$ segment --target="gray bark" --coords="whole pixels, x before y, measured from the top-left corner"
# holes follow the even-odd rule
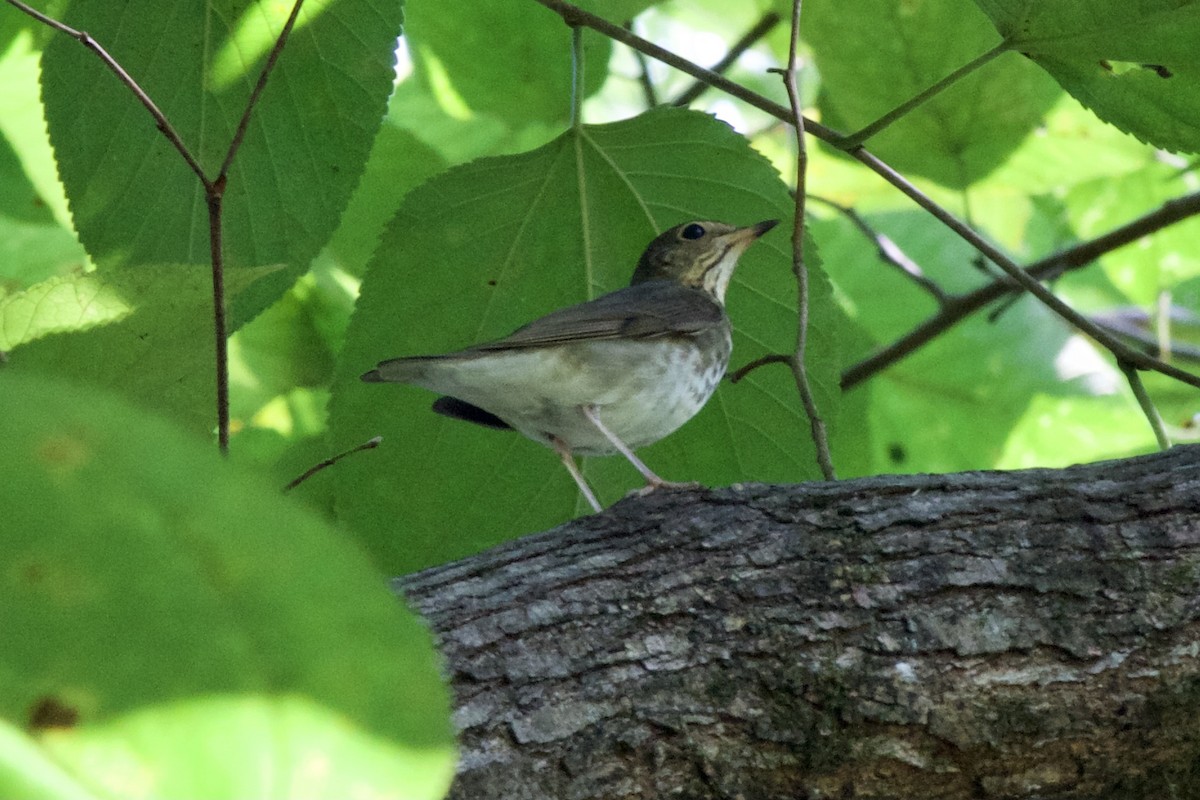
[[[789,486],[749,485],[710,491],[665,491],[620,502],[607,511],[404,580],[405,594],[434,627],[450,665],[462,751],[454,798],[867,798],[1200,797],[1200,446],[1151,456],[1057,470],[873,478]]]

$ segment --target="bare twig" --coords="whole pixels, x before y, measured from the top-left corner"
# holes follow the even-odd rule
[[[642,90],[647,108],[655,108],[659,103],[657,92],[649,72],[649,64],[644,54],[635,49],[631,50],[639,69],[638,82]],[[623,27],[630,32],[634,32],[633,21],[629,19]]]
[[[714,73],[723,74],[730,68],[743,53],[768,34],[780,22],[780,17],[775,11],[767,11],[751,29],[732,45],[726,55],[710,68]],[[686,107],[710,87],[704,80],[696,80],[693,84],[683,91],[672,101],[672,105],[679,107]]]
[[[540,4],[556,13],[570,26],[580,25],[597,31],[650,57],[702,81],[789,124],[793,124],[792,113],[789,109],[754,92],[712,71],[687,60],[604,19],[562,0],[534,0]],[[842,138],[830,129],[810,119],[804,119],[804,125],[807,132],[834,145]]]
[[[858,160],[872,165],[873,169],[881,174],[890,173],[889,181],[943,223],[966,238],[967,233],[975,240],[975,247],[1010,278],[1078,330],[1093,338],[1116,357],[1140,369],[1154,370],[1200,389],[1200,376],[1187,372],[1132,348],[1094,324],[1083,315],[1073,309],[997,248],[978,235],[952,214],[936,204],[897,172],[864,150],[860,149],[852,153]]]
[[[109,70],[129,89],[152,116],[158,128],[174,147],[192,171],[207,186],[209,182],[198,162],[164,114],[149,96],[118,62],[110,55],[104,47],[86,32],[75,29],[32,8],[19,0],[6,0],[13,6],[42,23],[77,40],[85,47],[95,53]]]
[[[348,450],[326,459],[311,467],[302,474],[288,483],[282,490],[285,493],[295,488],[319,472],[333,465],[344,458],[355,453],[378,447],[382,440],[382,436],[376,436]]]
[[[817,405],[808,375],[806,360],[809,325],[810,287],[808,271],[804,259],[807,153],[797,71],[802,0],[793,0],[791,27],[791,41],[787,65],[782,74],[794,117],[797,155],[793,237],[793,271],[798,285],[798,312],[797,343],[789,363],[809,422],[818,464],[826,480],[836,480],[824,419]]]
[[[932,296],[939,305],[946,303],[950,297],[933,281],[926,276],[918,264],[908,257],[891,238],[873,228],[855,209],[840,204],[832,200],[809,193],[809,199],[823,203],[845,216],[867,238],[873,242],[881,259],[887,264],[894,267],[915,284]]]
[[[791,364],[791,357],[780,354],[769,354],[758,358],[746,364],[729,375],[729,379],[731,383],[736,383],[743,379],[746,375],[760,367],[771,364]]]
[[[258,102],[266,85],[269,76],[273,71],[279,57],[296,22],[304,0],[296,0],[287,19],[268,56],[249,98],[218,174],[218,180],[226,176],[245,136],[252,113]]]

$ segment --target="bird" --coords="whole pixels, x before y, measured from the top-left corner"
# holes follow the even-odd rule
[[[579,304],[559,309],[520,327],[506,337],[445,354],[408,356],[386,360],[361,376],[361,381],[411,384],[440,394],[431,409],[440,414],[497,429],[512,429],[555,450],[590,506],[599,513],[601,506],[575,461],[575,456],[623,455],[646,478],[646,491],[679,485],[660,478],[633,452],[671,434],[701,410],[725,374],[732,348],[731,324],[725,308],[725,295],[739,257],[752,243],[779,224],[772,219],[742,228],[718,221],[695,220],[676,225],[657,236],[640,256],[628,286]]]

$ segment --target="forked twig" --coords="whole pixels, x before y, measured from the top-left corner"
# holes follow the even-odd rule
[[[275,42],[249,98],[219,171],[211,179],[166,116],[148,94],[106,49],[88,33],[71,27],[32,8],[20,0],[7,0],[11,5],[40,22],[75,39],[95,54],[133,94],[152,116],[158,129],[168,140],[204,187],[209,224],[210,259],[212,268],[214,348],[216,357],[216,394],[218,445],[222,453],[228,453],[229,429],[228,328],[226,316],[222,208],[229,170],[242,143],[253,111],[300,12],[304,0],[296,0],[281,32]]]

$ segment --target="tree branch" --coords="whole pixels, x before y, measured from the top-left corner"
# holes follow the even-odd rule
[[[1184,446],[1153,456],[1054,470],[883,477],[779,487],[748,485],[713,491],[659,492],[623,501],[604,512],[401,581],[407,596],[439,636],[454,688],[462,757],[452,798],[707,798],[886,797],[993,798],[1095,797],[1158,798],[1200,794],[1200,729],[1193,723],[1200,710],[1200,518],[1200,446]]]

